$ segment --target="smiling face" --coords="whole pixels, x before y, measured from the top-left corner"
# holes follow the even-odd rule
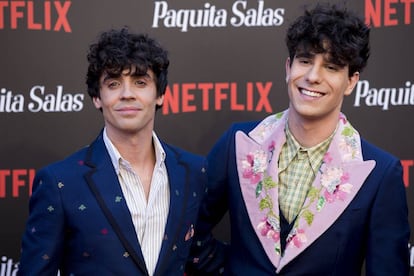
[[[157,97],[157,90],[153,72],[149,69],[146,75],[142,76],[134,75],[134,71],[124,70],[120,76],[111,76],[104,72],[100,79],[100,96],[93,98],[95,107],[102,110],[103,115],[108,134],[121,136],[138,134],[141,132],[151,133],[153,129],[156,105],[161,105],[163,101],[163,96]]]
[[[290,102],[290,117],[296,121],[307,122],[319,122],[323,124],[330,122],[336,124],[341,108],[344,96],[350,95],[359,78],[358,71],[349,77],[348,65],[343,66],[335,64],[330,60],[329,54],[325,53],[311,54],[313,53],[299,53],[294,58],[292,62],[288,57],[286,64],[286,77]]]

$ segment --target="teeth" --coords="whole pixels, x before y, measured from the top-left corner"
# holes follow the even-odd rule
[[[308,96],[315,97],[320,97],[323,95],[320,93],[311,91],[303,89],[301,89],[301,93]]]

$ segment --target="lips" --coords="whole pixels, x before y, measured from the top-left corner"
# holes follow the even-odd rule
[[[313,91],[301,88],[300,90],[299,88],[300,93],[307,96],[312,97],[322,97],[324,94],[320,92],[316,91]]]
[[[133,106],[125,106],[127,107],[122,107],[116,108],[116,111],[124,112],[133,111],[139,111],[141,108]]]
[[[125,106],[127,107],[122,107],[114,109],[117,111],[115,112],[117,112],[123,116],[135,116],[138,112],[142,110],[141,108],[133,106]]]

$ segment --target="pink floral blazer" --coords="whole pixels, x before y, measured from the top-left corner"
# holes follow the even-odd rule
[[[339,125],[327,152],[323,158],[323,162],[308,193],[306,200],[288,237],[285,252],[281,256],[278,190],[278,156],[286,139],[284,129],[287,117],[288,110],[268,117],[263,121],[247,135],[241,131],[236,132],[236,159],[240,185],[250,221],[266,253],[278,272],[288,263],[308,247],[332,225],[345,209],[357,193],[365,180],[375,166],[375,160],[363,161],[359,134],[351,125],[342,113],[339,119]]]

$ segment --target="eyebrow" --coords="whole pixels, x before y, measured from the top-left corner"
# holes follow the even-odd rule
[[[112,74],[112,75],[107,72],[104,72],[103,82],[104,84],[107,80],[112,79],[120,78],[123,74]],[[132,74],[131,73],[125,74],[132,77],[136,77],[138,78],[142,77],[147,79],[152,80],[152,78],[147,72],[144,74],[137,74],[136,72]]]
[[[304,58],[302,57],[311,58],[313,57],[317,54],[310,52],[300,52],[296,53],[294,57],[297,58]]]
[[[129,74],[130,76],[135,77],[143,77],[147,79],[150,79],[151,81],[152,78],[148,73],[147,71],[145,74],[137,74],[135,71],[133,74]]]
[[[327,52],[321,53],[315,53],[311,51],[305,51],[301,52],[298,52],[295,56],[295,58],[313,58],[318,54],[322,54],[324,58],[324,61],[327,63],[333,64],[342,68],[346,67],[347,64],[344,63],[339,60],[334,58],[332,55]]]

